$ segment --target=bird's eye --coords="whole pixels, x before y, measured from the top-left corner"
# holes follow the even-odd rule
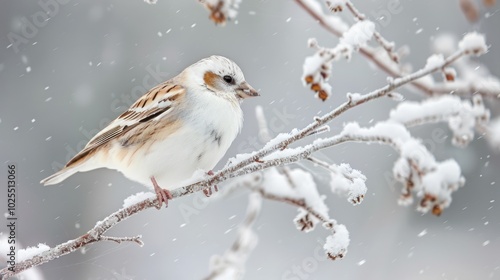
[[[227,75],[226,74],[223,78],[225,82],[230,84],[234,82],[233,78],[231,76]]]

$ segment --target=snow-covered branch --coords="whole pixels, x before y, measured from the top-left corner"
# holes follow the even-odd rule
[[[475,95],[472,99],[472,103],[468,100],[463,100],[456,96],[448,95],[446,96],[437,96],[433,98],[427,99],[421,102],[413,102],[407,101],[401,104],[390,112],[390,119],[396,122],[403,124],[408,127],[427,123],[442,122],[448,122],[449,127],[453,133],[452,143],[456,146],[463,147],[467,146],[474,138],[474,134],[475,128],[486,128],[490,118],[490,112],[484,105],[481,95]]]
[[[240,155],[232,158],[224,168],[213,175],[205,175],[196,182],[172,191],[173,199],[203,190],[232,178],[267,169],[263,178],[263,188],[257,190],[266,198],[293,204],[300,208],[296,223],[303,230],[311,230],[317,222],[321,222],[325,228],[332,230],[332,235],[328,237],[325,246],[328,256],[333,259],[344,256],[349,239],[347,231],[343,225],[338,224],[328,216],[328,209],[317,191],[311,175],[300,169],[291,169],[286,176],[278,169],[269,169],[271,167],[287,165],[310,157],[313,152],[347,141],[375,140],[385,142],[393,146],[401,152],[402,157],[397,166],[396,179],[408,182],[406,190],[415,191],[424,196],[425,203],[421,203],[421,211],[432,209],[435,214],[439,214],[435,208],[441,209],[449,204],[449,193],[461,184],[456,177],[457,169],[452,163],[440,164],[426,157],[426,162],[405,154],[406,146],[390,137],[384,138],[378,135],[358,135],[352,131],[353,125],[347,126],[339,135],[317,140],[304,147],[288,148],[291,144],[320,131],[329,122],[348,110],[372,100],[389,95],[392,91],[449,65],[462,56],[476,53],[476,49],[481,50],[481,45],[471,44],[465,48],[462,48],[447,58],[436,62],[408,75],[390,80],[386,86],[363,95],[347,93],[347,101],[322,117],[316,117],[312,123],[299,130],[295,129],[289,133],[283,133],[270,140],[263,148],[253,153]],[[0,271],[1,277],[9,277],[31,268],[72,252],[89,244],[101,241],[129,241],[140,243],[140,237],[123,238],[119,237],[108,237],[104,235],[108,230],[129,217],[157,205],[157,199],[153,196],[143,194],[126,201],[124,207],[97,223],[94,228],[78,238],[48,249],[16,264],[13,272],[5,268]],[[295,187],[290,189],[290,179]],[[443,191],[446,186],[451,190]],[[266,184],[276,180],[280,182]],[[334,244],[338,241],[342,244]]]
[[[378,31],[374,30],[373,35],[373,37],[382,48],[386,51],[388,56],[396,63],[399,63],[399,56],[395,51],[395,44],[394,42],[390,42],[381,35]],[[358,9],[354,6],[352,2],[348,0],[349,1],[345,1],[345,5],[358,21],[366,21],[366,16],[358,11]]]
[[[459,79],[458,77],[450,84],[448,80],[441,82],[436,82],[430,77],[423,79],[412,81],[411,85],[427,95],[444,95],[452,93],[470,97],[474,94],[479,94],[486,98],[496,99],[500,97],[500,80],[490,75],[473,78],[465,76]],[[400,77],[406,75],[411,66],[405,66],[401,65],[401,59],[393,49],[394,43],[387,41],[381,34],[374,30],[373,37],[381,47],[380,48],[372,47],[367,44],[359,46],[359,52],[366,57],[369,61],[392,77]],[[301,7],[315,19],[328,31],[334,35],[341,38],[353,27],[349,25],[337,15],[326,13],[319,2],[315,0],[295,0],[300,7]],[[330,11],[340,12],[345,9],[339,7],[348,7],[355,19],[363,21],[364,17],[351,1],[330,1],[327,5]],[[324,64],[318,65],[330,71],[331,67],[331,60],[325,59]],[[320,83],[322,89],[332,87],[328,84],[324,85]],[[318,49],[313,57],[316,56],[322,49]],[[317,86],[312,90],[318,93]],[[306,84],[310,85],[314,84],[306,81]],[[332,9],[333,4],[338,9]],[[304,68],[311,69],[313,68],[304,66]],[[304,78],[308,76],[305,72]],[[313,44],[312,47],[317,48]]]
[[[260,211],[263,198],[296,206],[299,212],[294,220],[297,229],[306,232],[314,230],[319,222],[330,233],[323,247],[327,256],[333,260],[345,257],[350,240],[347,228],[331,217],[323,195],[319,192],[312,174],[300,168],[291,168],[287,166],[306,159],[331,172],[331,192],[345,196],[354,205],[361,203],[367,193],[366,177],[359,171],[344,163],[338,165],[321,161],[312,155],[316,152],[347,142],[379,143],[391,146],[401,155],[394,164],[393,171],[395,179],[404,184],[400,204],[409,206],[416,196],[419,200],[417,211],[439,215],[451,204],[452,193],[465,184],[457,163],[452,159],[438,162],[419,140],[411,136],[407,127],[432,122],[447,121],[454,135],[453,144],[465,147],[473,138],[474,130],[485,131],[487,139],[494,139],[500,147],[500,119],[489,124],[490,112],[483,104],[483,98],[496,98],[500,96],[500,80],[490,75],[480,75],[470,71],[472,63],[469,59],[456,64],[458,71],[450,66],[461,57],[482,55],[488,51],[484,36],[476,33],[468,33],[452,51],[448,49],[429,57],[425,66],[421,69],[412,73],[401,65],[401,57],[395,49],[395,43],[389,41],[375,29],[375,24],[367,19],[350,0],[327,0],[329,10],[336,13],[348,10],[357,22],[350,26],[336,15],[325,14],[320,4],[313,0],[297,0],[295,1],[332,33],[341,38],[334,48],[321,47],[315,39],[309,40],[309,46],[316,50],[315,54],[305,60],[303,78],[304,85],[310,87],[323,102],[332,94],[332,88],[328,82],[333,62],[341,58],[350,59],[357,51],[391,76],[386,86],[365,94],[348,93],[346,102],[302,128],[272,138],[267,127],[262,108],[257,108],[257,118],[260,128],[260,138],[267,143],[262,149],[249,154],[242,154],[230,159],[224,168],[212,175],[201,175],[191,178],[191,183],[172,191],[173,199],[208,189],[212,186],[234,178],[232,185],[246,187],[252,191],[246,217],[240,227],[237,239],[231,248],[222,255],[212,257],[209,279],[238,278],[243,275],[245,262],[258,240],[252,227]],[[129,217],[157,205],[156,195],[141,192],[127,199],[122,208],[99,222],[84,235],[51,248],[44,244],[20,252],[19,262],[11,270],[6,268],[0,270],[1,279],[7,278],[99,241],[134,242],[142,246],[141,236],[127,237],[113,237],[105,235],[107,231]],[[380,122],[371,127],[364,128],[355,123],[347,123],[338,134],[314,140],[304,146],[290,147],[296,142],[318,133],[328,131],[328,123],[348,110],[372,100],[386,96],[401,101],[402,97],[392,91],[410,83],[433,98],[418,102],[404,102],[391,112],[389,120]],[[199,0],[210,12],[210,19],[217,24],[223,24],[236,16],[240,0]],[[443,82],[435,82],[429,74],[440,71],[443,75]],[[368,45],[373,38],[378,47]],[[472,97],[471,100],[462,100],[459,96]],[[153,4],[156,0],[146,0]]]

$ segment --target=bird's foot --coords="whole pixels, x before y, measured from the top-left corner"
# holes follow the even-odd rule
[[[210,186],[209,188],[203,190],[204,193],[206,197],[210,197],[212,194],[212,186]],[[211,170],[207,172],[207,174],[212,176],[213,174],[214,176],[214,172]],[[215,192],[218,192],[218,188],[217,185],[213,185]]]
[[[173,197],[169,190],[164,189],[159,186],[155,178],[151,176],[151,180],[153,184],[156,195],[157,195],[158,203],[157,209],[161,209],[163,202],[165,202],[165,207],[168,207],[168,201],[169,199],[173,199]]]

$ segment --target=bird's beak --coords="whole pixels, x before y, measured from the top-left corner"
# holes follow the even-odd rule
[[[257,90],[256,90],[246,82],[242,82],[236,90],[237,96],[242,99],[253,97],[260,96],[260,95]]]

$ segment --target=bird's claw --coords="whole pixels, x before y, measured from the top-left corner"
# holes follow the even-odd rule
[[[168,205],[168,201],[169,199],[173,199],[173,197],[169,190],[161,188],[154,177],[151,177],[151,180],[153,184],[158,201],[158,205],[155,207],[159,210],[163,204],[163,202],[165,202],[165,206],[167,209]]]

